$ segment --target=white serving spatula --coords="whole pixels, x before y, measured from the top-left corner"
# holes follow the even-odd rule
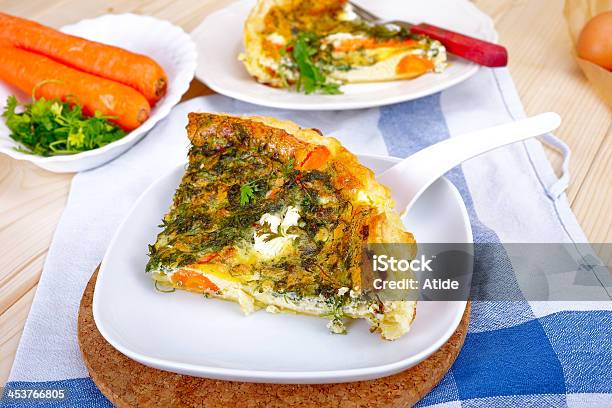
[[[419,151],[398,163],[378,176],[377,181],[390,188],[395,203],[395,207],[402,215],[407,212],[422,193],[434,182],[452,168],[469,159],[500,147],[553,131],[560,125],[561,120],[559,114],[549,112],[513,122],[472,132],[448,139],[430,146]]]

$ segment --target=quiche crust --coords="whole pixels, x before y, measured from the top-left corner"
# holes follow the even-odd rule
[[[407,332],[415,316],[416,301],[381,300],[362,282],[368,271],[364,267],[365,248],[368,244],[405,243],[411,257],[417,252],[413,235],[405,231],[388,189],[377,182],[372,171],[364,166],[334,138],[323,136],[318,130],[300,128],[297,124],[268,117],[251,117],[190,112],[187,132],[192,144],[186,172],[155,244],[150,246],[150,259],[147,270],[158,285],[191,291],[239,303],[246,315],[264,307],[269,312],[294,312],[330,318],[328,326],[333,333],[345,331],[344,323],[350,318],[367,318],[372,331],[379,332],[384,339],[394,340]],[[255,191],[251,201],[238,203],[234,197],[238,186],[252,185]]]

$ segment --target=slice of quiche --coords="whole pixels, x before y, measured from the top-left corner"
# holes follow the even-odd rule
[[[446,64],[446,51],[442,44],[425,36],[412,34],[402,29],[381,25],[374,25],[359,18],[346,0],[259,0],[247,19],[244,30],[245,53],[240,56],[250,74],[260,82],[276,87],[295,87],[308,93],[318,91],[329,93],[338,93],[338,85],[344,83],[367,82],[414,78],[428,72],[441,72]]]
[[[151,247],[147,271],[158,285],[187,290],[237,302],[246,314],[264,307],[269,312],[295,312],[329,318],[328,326],[332,332],[343,333],[347,318],[363,318],[386,339],[393,340],[407,332],[415,316],[416,301],[385,301],[363,284],[368,270],[367,243],[406,243],[413,257],[416,250],[412,234],[405,231],[399,216],[394,210],[388,189],[376,182],[373,172],[365,167],[334,138],[324,137],[316,129],[302,129],[293,123],[266,117],[240,117],[220,114],[190,113],[187,129],[191,144],[188,166],[174,197],[172,206],[163,220],[163,230]]]

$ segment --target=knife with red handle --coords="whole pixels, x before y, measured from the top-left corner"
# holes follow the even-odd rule
[[[425,23],[410,26],[410,31],[416,34],[425,35],[442,43],[448,52],[487,67],[502,67],[507,65],[508,59],[507,50],[502,46],[438,27]]]

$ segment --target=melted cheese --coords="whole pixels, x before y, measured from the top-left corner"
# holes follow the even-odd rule
[[[270,34],[266,37],[269,42],[278,45],[283,46],[286,44],[286,40],[285,37],[284,37],[279,34],[274,32]]]
[[[265,233],[261,234],[258,230],[253,233],[253,249],[260,254],[263,259],[271,259],[283,254],[291,242],[297,238],[297,235],[288,233],[289,227],[297,226],[300,217],[298,209],[290,205],[283,216],[267,213],[262,215],[259,223],[262,225],[267,224],[269,226],[271,233]],[[272,234],[276,235],[280,235],[270,239]]]
[[[359,190],[357,194],[356,202],[371,206],[380,209],[384,209],[388,203],[386,199],[378,194],[373,194],[367,191],[363,190]]]
[[[331,34],[322,39],[323,42],[327,42],[331,43],[335,45],[339,45],[339,43],[346,40],[364,39],[368,38],[364,35],[358,35],[350,33],[344,32],[336,32],[338,33]]]
[[[338,20],[343,21],[353,21],[359,18],[357,14],[355,13],[353,8],[350,3],[346,3],[346,4],[343,9],[338,15]]]

